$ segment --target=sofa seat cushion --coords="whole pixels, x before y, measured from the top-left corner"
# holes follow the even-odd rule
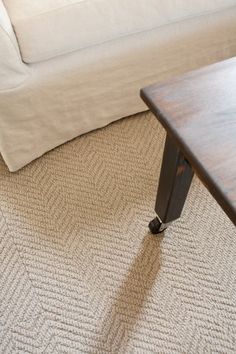
[[[236,0],[129,0],[42,0],[38,1],[28,0],[4,0],[4,3],[9,13],[19,44],[23,60],[27,63],[33,63],[45,60],[90,46],[95,45],[124,36],[148,30],[171,23],[213,12],[219,11],[225,8],[236,5]]]

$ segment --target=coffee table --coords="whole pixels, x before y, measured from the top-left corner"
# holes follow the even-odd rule
[[[170,223],[180,217],[194,173],[195,172],[232,221],[236,226],[236,57],[189,73],[162,84],[150,86],[141,90],[141,97],[166,130],[167,134],[164,151],[155,209],[157,217],[148,224],[151,232],[155,234],[162,232]]]

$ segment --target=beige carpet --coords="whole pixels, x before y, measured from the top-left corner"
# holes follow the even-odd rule
[[[0,265],[0,353],[110,353],[194,353],[236,353],[236,235],[235,228],[200,182],[195,177],[182,218],[167,230],[164,237],[155,237],[148,234],[147,224],[154,215],[153,209],[165,135],[155,118],[150,114],[143,114],[116,123],[106,128],[79,138],[51,152],[16,174],[10,174],[1,160],[0,165]]]

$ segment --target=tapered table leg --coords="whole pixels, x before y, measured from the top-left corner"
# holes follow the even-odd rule
[[[157,217],[149,223],[150,231],[154,234],[161,233],[173,221],[179,218],[183,209],[184,205],[191,183],[194,173],[189,163],[184,157],[174,142],[167,135],[166,139],[161,170],[157,195],[155,209]]]

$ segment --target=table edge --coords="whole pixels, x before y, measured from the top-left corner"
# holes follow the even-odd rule
[[[219,186],[204,167],[185,143],[178,133],[173,127],[169,125],[166,119],[163,115],[161,111],[153,101],[148,92],[151,86],[140,89],[140,96],[145,103],[156,117],[161,124],[165,129],[167,134],[171,137],[180,148],[180,149],[186,158],[190,163],[195,173],[195,169],[197,169],[196,173],[202,182],[207,188],[212,195],[228,216],[236,227],[236,209],[229,199],[225,195]]]

